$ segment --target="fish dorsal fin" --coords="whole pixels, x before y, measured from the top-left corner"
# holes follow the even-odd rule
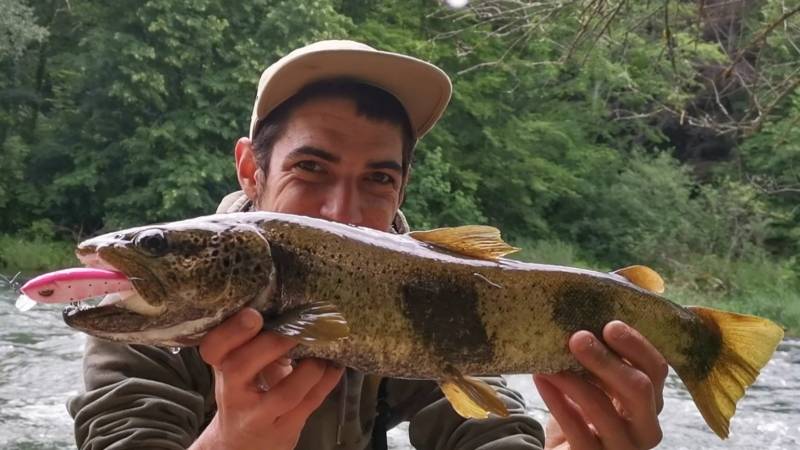
[[[500,416],[505,417],[509,415],[507,408],[493,388],[482,380],[462,375],[459,371],[452,366],[448,366],[445,371],[445,378],[440,381],[440,387],[453,408],[460,415],[465,418],[472,418],[483,419],[487,418],[490,412]]]
[[[660,294],[664,292],[665,288],[664,281],[658,273],[649,267],[641,265],[635,265],[616,270],[612,273],[622,276],[635,285],[652,292]]]
[[[424,231],[415,231],[408,233],[412,238],[459,254],[479,259],[496,260],[508,254],[518,251],[519,249],[508,244],[502,240],[499,229],[490,226],[478,225],[467,225],[463,226],[436,229]]]
[[[316,302],[285,311],[278,316],[265,319],[264,326],[265,330],[273,331],[303,344],[323,344],[346,338],[350,333],[349,326],[344,318],[333,304],[326,302]]]

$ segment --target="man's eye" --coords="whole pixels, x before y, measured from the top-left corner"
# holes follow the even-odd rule
[[[323,170],[322,166],[318,163],[313,161],[302,161],[298,163],[295,166],[305,171],[311,172],[318,173],[322,172]]]
[[[376,172],[369,175],[370,181],[376,182],[382,184],[393,184],[394,180],[392,176],[382,172]]]

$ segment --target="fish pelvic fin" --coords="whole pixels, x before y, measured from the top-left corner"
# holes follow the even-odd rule
[[[690,373],[681,373],[680,368],[676,368],[707,424],[722,440],[729,436],[729,422],[735,411],[737,401],[744,395],[745,391],[756,379],[761,369],[768,362],[784,335],[783,329],[772,321],[755,316],[732,313],[703,307],[687,307],[693,312],[698,315],[707,326],[718,329],[721,340],[720,351],[704,377],[697,377]]]
[[[509,413],[505,405],[496,392],[492,387],[480,379],[463,375],[451,365],[445,371],[445,378],[440,381],[440,387],[453,408],[460,415],[465,418],[485,419],[492,413],[505,418]]]
[[[463,226],[436,229],[424,231],[415,231],[408,233],[412,238],[453,252],[462,255],[484,260],[496,260],[506,255],[521,250],[502,241],[499,229],[490,226],[478,225],[467,225]]]
[[[265,318],[263,329],[277,333],[303,344],[309,345],[330,343],[347,337],[350,333],[349,327],[346,320],[333,304],[326,302],[316,302],[285,311],[276,317]]]
[[[654,270],[646,266],[640,265],[634,265],[619,269],[612,273],[622,276],[635,285],[643,289],[659,294],[663,293],[665,290],[665,284],[661,276]]]

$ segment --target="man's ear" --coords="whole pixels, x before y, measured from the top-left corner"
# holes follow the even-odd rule
[[[254,202],[257,200],[258,190],[258,185],[257,174],[260,170],[256,160],[252,142],[249,138],[243,137],[236,142],[235,149],[235,157],[237,177],[241,188],[250,200]]]

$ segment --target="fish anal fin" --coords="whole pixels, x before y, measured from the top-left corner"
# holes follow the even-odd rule
[[[687,307],[709,326],[718,329],[721,340],[719,352],[708,372],[700,376],[685,368],[675,367],[676,371],[683,381],[707,424],[721,439],[728,438],[730,418],[735,414],[736,402],[745,394],[745,389],[753,383],[764,365],[768,362],[784,335],[783,329],[771,321],[755,316],[732,313],[703,307]]]
[[[503,241],[499,229],[489,226],[477,225],[462,226],[410,232],[409,236],[415,239],[450,251],[458,254],[479,259],[496,260],[504,256],[519,250]]]
[[[485,419],[492,413],[504,417],[509,415],[507,408],[493,388],[482,380],[468,376],[464,376],[455,368],[449,365],[444,379],[440,381],[440,387],[453,408],[460,415],[465,418]]]
[[[661,276],[654,270],[646,266],[640,265],[633,265],[615,271],[612,273],[622,276],[632,283],[641,288],[659,294],[663,293],[665,289],[665,285]]]
[[[275,332],[303,344],[309,345],[330,343],[347,337],[350,333],[349,327],[346,320],[333,304],[326,302],[316,302],[285,311],[278,316],[265,319],[263,329]]]

